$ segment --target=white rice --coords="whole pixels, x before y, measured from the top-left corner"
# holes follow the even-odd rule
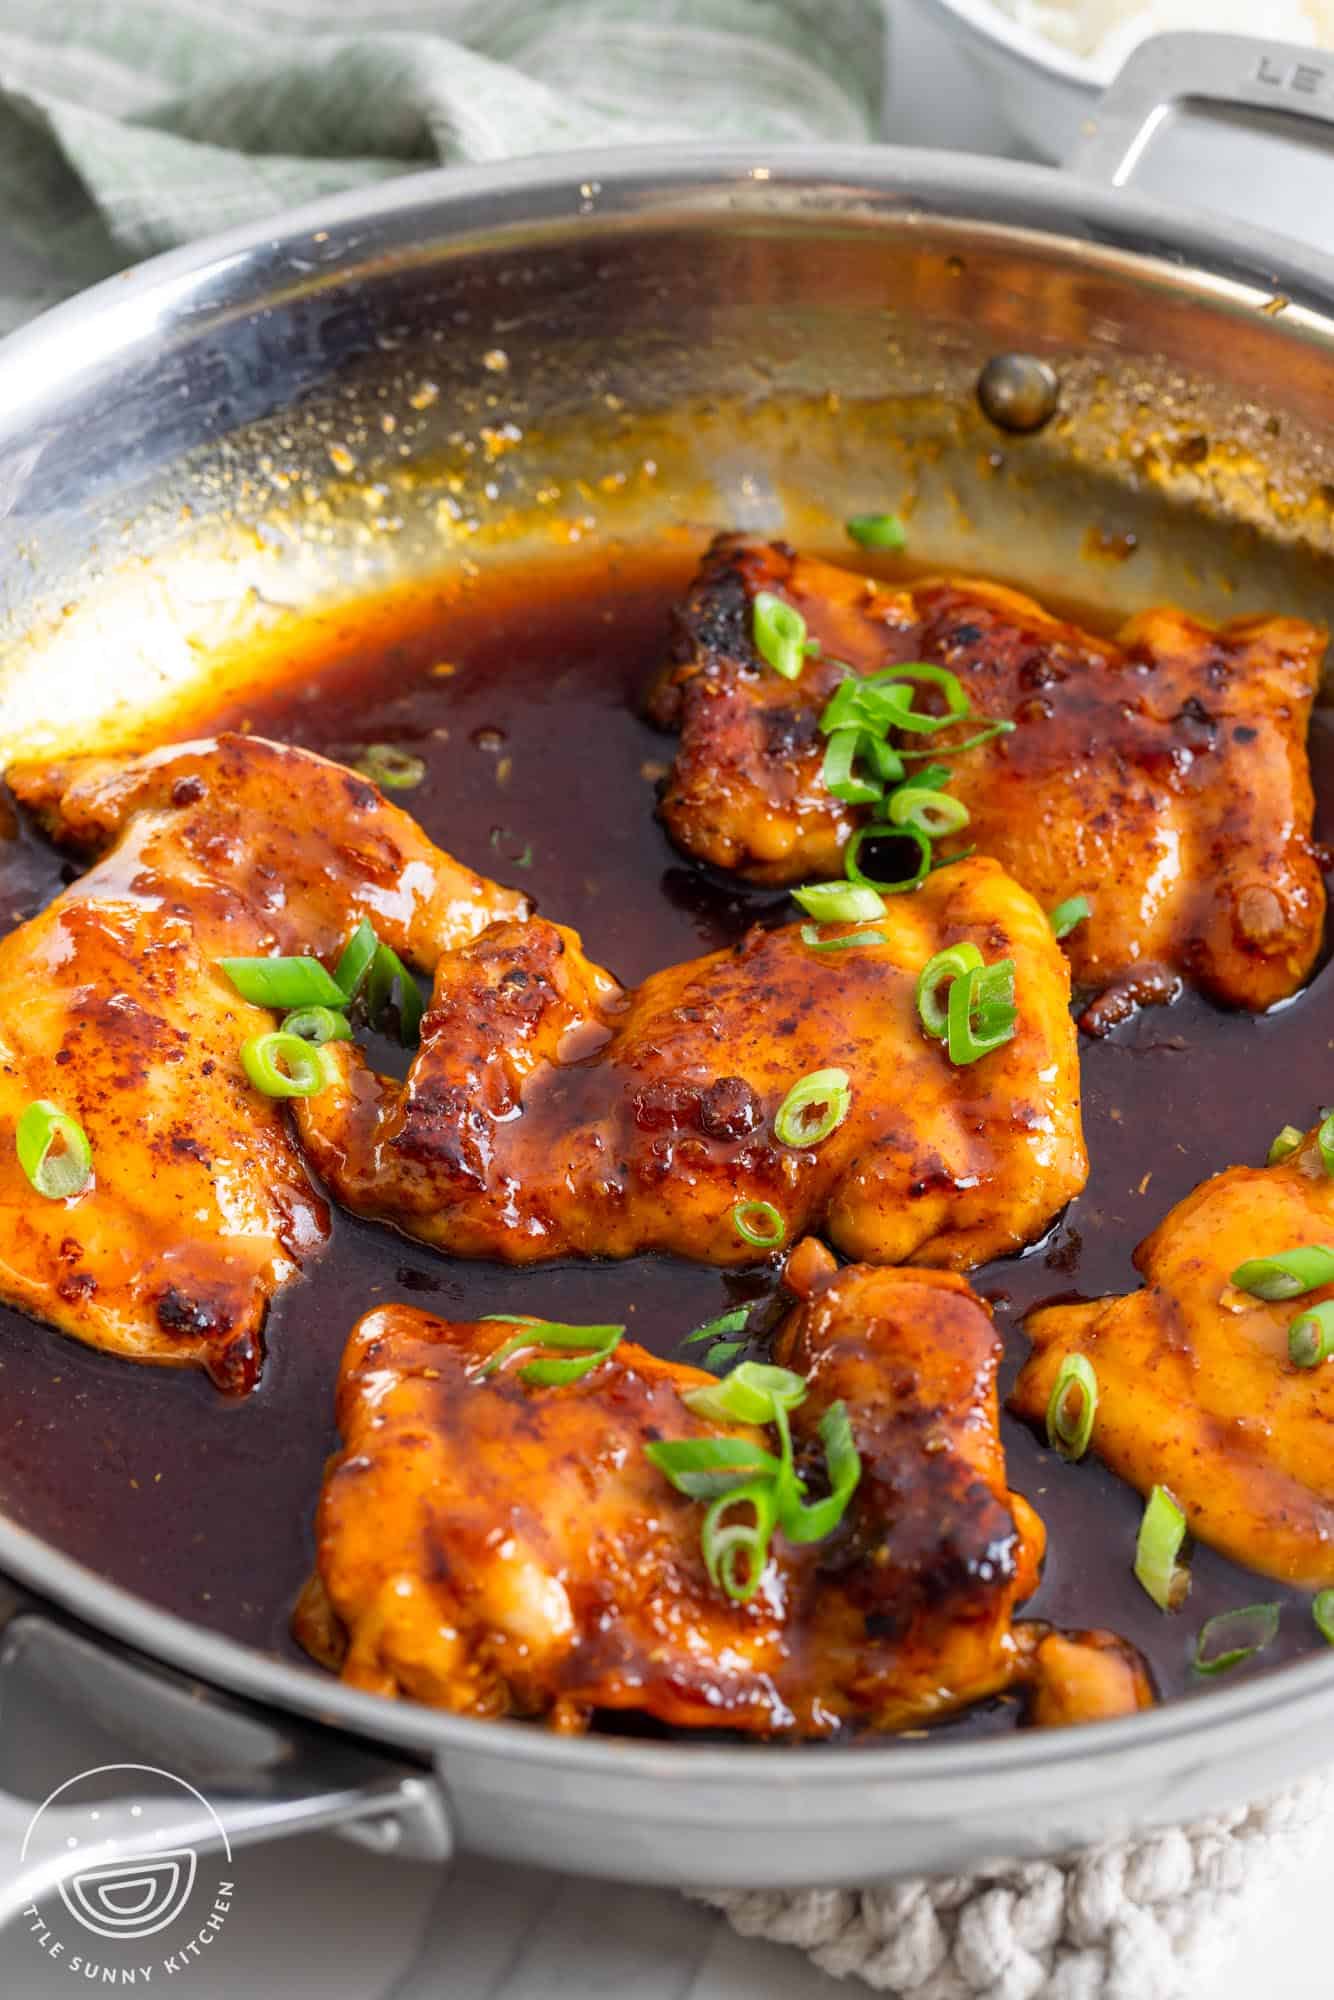
[[[1002,12],[1065,51],[1090,60],[1101,78],[1111,79],[1135,45],[1151,33],[1195,29],[1248,34],[1334,50],[1334,0],[994,0]]]

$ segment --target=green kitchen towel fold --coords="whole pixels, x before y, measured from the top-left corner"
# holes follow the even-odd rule
[[[862,140],[877,134],[883,71],[883,0],[382,0],[0,0],[0,331],[141,257],[317,197],[435,165],[591,145],[680,140]]]

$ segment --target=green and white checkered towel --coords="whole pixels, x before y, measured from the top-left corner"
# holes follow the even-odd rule
[[[858,140],[876,135],[883,70],[883,0],[0,0],[0,331],[141,257],[323,195],[430,166],[581,146],[671,139]]]

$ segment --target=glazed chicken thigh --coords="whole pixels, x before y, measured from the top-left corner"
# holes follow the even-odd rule
[[[315,1167],[338,1200],[453,1254],[523,1263],[573,1255],[623,1257],[654,1249],[722,1265],[747,1263],[816,1229],[851,1258],[966,1267],[1037,1237],[1085,1179],[1068,971],[1042,910],[991,861],[976,858],[936,872],[916,894],[894,897],[855,949],[813,950],[798,926],[751,934],[732,949],[659,972],[629,993],[585,957],[574,933],[544,922],[500,924],[440,962],[419,1049],[405,1084],[374,1075],[350,1043],[331,1050],[335,1082],[297,1107],[298,1128]],[[959,1067],[920,1025],[914,989],[921,969],[943,946],[972,942],[988,963],[1012,958],[1018,1021],[1012,1041]],[[845,1074],[850,1097],[845,1119],[817,1143],[779,1142],[773,1120],[790,1088],[810,1073],[835,1069]]]
[[[1091,1447],[1114,1471],[1146,1496],[1156,1483],[1171,1491],[1196,1536],[1252,1570],[1313,1589],[1334,1585],[1334,1461],[1329,1442],[1334,1421],[1334,1368],[1296,1366],[1288,1352],[1288,1325],[1304,1308],[1334,1297],[1334,1284],[1271,1303],[1234,1287],[1230,1275],[1246,1261],[1317,1243],[1334,1243],[1334,1186],[1311,1134],[1290,1158],[1263,1168],[1233,1166],[1201,1185],[1171,1212],[1135,1253],[1145,1288],[1125,1296],[1043,1308],[1025,1323],[1035,1348],[1014,1390],[1014,1407],[1040,1422],[1065,1356],[1083,1354],[1093,1366],[1099,1391]]]
[[[219,956],[314,952],[332,958],[362,915],[370,915],[383,939],[425,966],[494,917],[522,911],[523,900],[475,876],[432,847],[412,821],[356,775],[307,753],[236,735],[124,761],[98,760],[9,772],[12,787],[60,840],[103,857],[37,916],[0,941],[0,1297],[88,1343],[143,1361],[201,1365],[227,1390],[251,1388],[262,1364],[261,1327],[268,1300],[324,1242],[328,1210],[308,1179],[281,1105],[249,1084],[238,1056],[243,1041],[274,1026],[272,1013],[244,1001],[214,962]],[[92,1148],[92,1180],[68,1199],[43,1197],[28,1182],[15,1150],[17,1122],[36,1099],[78,1120]]]
[[[1044,1532],[1032,1510],[1006,1487],[994,1385],[1000,1345],[986,1311],[960,1279],[944,1273],[849,1268],[787,1319],[774,1358],[808,1378],[808,1396],[791,1417],[798,1468],[818,1457],[818,1421],[836,1400],[846,1404],[862,1476],[841,1524],[826,1541],[797,1547],[776,1536],[755,1596],[736,1603],[711,1582],[700,1547],[703,1505],[680,1494],[644,1453],[652,1441],[730,1435],[761,1442],[762,1432],[697,1416],[681,1398],[715,1379],[625,1343],[577,1383],[546,1387],[523,1379],[523,1348],[495,1373],[483,1371],[518,1323],[448,1323],[407,1305],[383,1307],[362,1319],[344,1354],[337,1400],[343,1451],[329,1464],[317,1519],[317,1578],[297,1613],[297,1636],[355,1685],[474,1715],[544,1715],[557,1729],[581,1729],[596,1709],[634,1709],[674,1725],[822,1737],[849,1720],[880,1728],[905,1728],[1010,1685],[1026,1668],[1011,1613],[1035,1585]]]
[[[740,535],[716,540],[680,614],[677,659],[658,676],[647,703],[650,717],[682,738],[659,805],[671,838],[689,854],[762,883],[785,884],[841,873],[841,848],[867,815],[865,806],[844,804],[825,784],[819,716],[849,669],[861,675],[901,662],[927,662],[957,674],[974,712],[968,721],[913,743],[951,767],[950,791],[971,813],[971,825],[954,839],[995,857],[1047,908],[1084,892],[1093,914],[1068,940],[1076,983],[1139,998],[1167,997],[1181,977],[1229,1005],[1260,1010],[1293,993],[1309,974],[1321,940],[1325,894],[1310,838],[1314,805],[1304,745],[1326,634],[1297,619],[1241,618],[1217,629],[1168,609],[1139,613],[1113,642],[1094,638],[1008,588],[948,578],[895,586]],[[754,597],[771,591],[800,611],[821,650],[789,681],[767,667],[752,643]],[[1014,732],[951,755],[986,720],[1014,723]],[[1102,1027],[1119,1012],[1111,1000],[1085,1024]]]

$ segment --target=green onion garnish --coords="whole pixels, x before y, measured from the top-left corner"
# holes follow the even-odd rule
[[[851,1095],[847,1073],[841,1069],[831,1068],[810,1073],[790,1088],[774,1116],[773,1131],[780,1144],[793,1148],[809,1147],[820,1143],[843,1123],[850,1109]]]
[[[1209,1619],[1199,1632],[1193,1666],[1198,1673],[1209,1675],[1221,1673],[1251,1658],[1271,1643],[1278,1633],[1280,1621],[1280,1606],[1276,1603],[1263,1603],[1225,1612]]]
[[[772,1480],[756,1480],[719,1497],[710,1507],[701,1528],[701,1547],[710,1581],[734,1602],[745,1603],[756,1593],[768,1561],[769,1546],[776,1519],[776,1490]],[[746,1505],[754,1510],[753,1522],[724,1525],[724,1517],[734,1508]]]
[[[1290,1359],[1296,1366],[1306,1369],[1318,1367],[1334,1352],[1334,1300],[1326,1300],[1300,1313],[1291,1323],[1288,1330],[1288,1350]]]
[[[977,852],[976,844],[970,845],[951,854],[943,856],[933,856],[930,872],[934,872],[965,860]]]
[[[516,1352],[532,1347],[560,1350],[584,1350],[567,1359],[547,1359],[531,1361],[517,1371],[521,1380],[539,1386],[561,1386],[579,1381],[614,1351],[625,1331],[624,1325],[581,1326],[541,1320],[525,1320],[522,1332],[515,1334],[494,1352],[478,1372],[479,1378],[493,1374]],[[488,1317],[512,1318],[508,1314]]]
[[[1088,919],[1091,913],[1091,906],[1087,897],[1081,894],[1062,901],[1049,914],[1049,922],[1054,937],[1058,940],[1063,939],[1079,925]]]
[[[683,1341],[681,1345],[686,1347],[738,1332],[745,1327],[750,1311],[750,1306],[742,1306],[728,1311],[694,1329]]]
[[[761,1424],[773,1421],[775,1408],[795,1409],[806,1398],[806,1384],[802,1375],[765,1363],[744,1362],[722,1382],[684,1391],[680,1400],[695,1414],[719,1421]]]
[[[711,1582],[734,1601],[745,1602],[754,1592],[768,1561],[769,1545],[775,1525],[795,1544],[821,1541],[838,1526],[860,1479],[861,1466],[845,1404],[837,1401],[824,1413],[819,1426],[829,1493],[824,1499],[806,1504],[804,1482],[795,1472],[788,1413],[805,1399],[806,1385],[801,1376],[777,1367],[746,1363],[721,1383],[686,1392],[682,1400],[695,1413],[726,1421],[772,1422],[780,1433],[781,1457],[736,1437],[656,1441],[645,1448],[647,1458],[687,1497],[712,1501],[701,1530],[701,1547]],[[750,1524],[723,1525],[730,1508],[743,1505],[754,1509]]]
[[[733,1437],[697,1437],[656,1441],[645,1446],[645,1456],[682,1493],[691,1499],[713,1499],[759,1477],[768,1478],[778,1475],[781,1462],[761,1445]]]
[[[933,839],[960,831],[969,824],[970,814],[962,801],[945,792],[918,784],[899,786],[888,799],[888,819],[896,827],[915,830]]]
[[[813,923],[806,923],[801,926],[801,939],[810,949],[818,951],[832,951],[881,945],[887,942],[886,935],[877,929],[861,930],[826,939],[820,936],[819,926]]]
[[[746,1347],[748,1341],[743,1340],[724,1340],[716,1342],[706,1352],[702,1358],[702,1364],[706,1370],[715,1372],[724,1367]]]
[[[346,1005],[346,995],[334,976],[313,956],[276,956],[272,957],[229,957],[216,961],[241,996],[250,1003],[284,1010],[315,1005],[342,1007]]]
[[[786,1226],[779,1210],[766,1200],[743,1200],[735,1204],[731,1212],[731,1220],[736,1233],[747,1243],[758,1248],[773,1249],[785,1240]]]
[[[375,957],[378,946],[377,934],[369,920],[363,916],[344,948],[335,967],[334,978],[346,1004],[356,997]]]
[[[1155,1485],[1145,1508],[1138,1534],[1134,1567],[1135,1576],[1150,1597],[1165,1612],[1179,1608],[1190,1589],[1190,1572],[1176,1561],[1186,1534],[1186,1517],[1169,1491],[1160,1485]]]
[[[883,794],[883,785],[877,780],[857,777],[854,768],[861,744],[871,740],[858,728],[837,729],[829,736],[821,772],[823,783],[833,796],[848,804],[862,804],[879,800]]]
[[[1084,1456],[1092,1436],[1098,1401],[1098,1383],[1092,1364],[1081,1354],[1070,1354],[1063,1359],[1047,1405],[1046,1428],[1048,1444],[1070,1462],[1076,1462]]]
[[[297,1036],[313,1045],[321,1046],[331,1041],[350,1039],[352,1031],[345,1015],[326,1006],[311,1006],[288,1013],[281,1023],[281,1033]]]
[[[836,881],[806,885],[792,891],[793,900],[811,917],[822,923],[835,922],[856,923],[886,915],[887,908],[882,896],[874,888]]]
[[[241,1045],[240,1058],[250,1083],[265,1095],[274,1098],[311,1098],[327,1086],[329,1076],[321,1049],[293,1033],[270,1031],[250,1038]]]
[[[368,744],[352,767],[382,789],[411,789],[420,784],[427,774],[427,766],[421,758],[384,742]]]
[[[1316,1131],[1317,1144],[1326,1175],[1334,1176],[1334,1111],[1324,1115]]]
[[[962,742],[941,746],[947,755],[954,756],[983,745],[1001,735],[1013,733],[1017,726],[1012,720],[997,720]],[[906,761],[936,754],[934,749],[925,749],[916,751],[901,749],[898,754]]]
[[[922,790],[940,791],[953,775],[950,766],[938,764],[928,764],[913,780],[913,785]]]
[[[922,969],[917,980],[915,998],[921,1024],[927,1033],[937,1039],[945,1039],[948,1027],[947,1003],[941,997],[941,991],[948,983],[984,965],[979,947],[970,942],[964,942],[938,951]]]
[[[819,1433],[824,1450],[829,1493],[824,1499],[807,1504],[801,1498],[801,1482],[794,1479],[780,1489],[779,1521],[783,1534],[793,1543],[808,1544],[825,1539],[838,1526],[861,1477],[861,1461],[854,1442],[846,1405],[840,1400],[830,1405],[820,1420]],[[791,1468],[785,1415],[780,1422],[785,1448],[785,1467]]]
[[[896,552],[902,551],[906,545],[906,533],[902,519],[893,513],[855,515],[845,522],[845,529],[849,537],[863,547]]]
[[[1270,1166],[1281,1163],[1300,1148],[1304,1135],[1300,1129],[1288,1123],[1276,1135],[1270,1145],[1265,1164]]]
[[[931,869],[931,842],[927,836],[914,827],[905,826],[888,829],[882,825],[870,824],[852,835],[844,849],[844,864],[849,881],[861,887],[872,889],[882,896],[908,892],[917,887]],[[890,881],[875,879],[864,870],[860,861],[861,851],[866,841],[889,840],[914,844],[917,852],[917,865],[910,875]]]
[[[799,677],[806,657],[807,628],[802,613],[772,592],[761,591],[754,597],[752,631],[754,645],[767,664],[784,678],[794,680]]]
[[[1327,1643],[1334,1645],[1334,1589],[1327,1588],[1319,1592],[1313,1600],[1312,1611],[1316,1626]]]
[[[825,736],[848,726],[862,729],[881,739],[893,728],[930,735],[968,717],[972,707],[959,679],[952,671],[926,663],[907,662],[861,676],[850,670],[834,691],[819,718],[819,729]],[[913,708],[914,681],[941,687],[946,703],[945,715],[933,715]],[[900,757],[910,753],[895,751]]]
[[[389,947],[381,943],[377,945],[366,986],[367,1014],[373,1025],[380,1025],[396,989],[400,1040],[403,1047],[414,1047],[418,1039],[423,1010],[420,991],[413,976]]]
[[[1323,1244],[1300,1247],[1245,1261],[1232,1272],[1230,1282],[1237,1288],[1264,1301],[1278,1301],[1292,1298],[1334,1281],[1334,1248]]]
[[[1015,1034],[1018,1016],[1014,998],[1014,960],[1004,959],[980,968],[975,967],[953,981],[948,997],[946,1042],[949,1059],[955,1065],[967,1065],[1007,1043]]]
[[[18,1120],[15,1131],[16,1152],[24,1174],[35,1191],[48,1199],[67,1199],[82,1192],[92,1180],[92,1153],[88,1138],[79,1122],[48,1100],[36,1100],[28,1104]]]

